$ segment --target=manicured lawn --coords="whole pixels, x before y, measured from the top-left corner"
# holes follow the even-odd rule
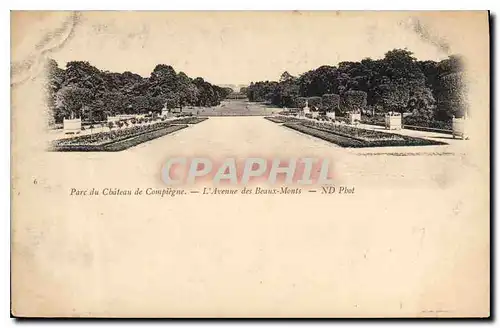
[[[442,145],[447,143],[432,140],[407,136],[391,133],[369,130],[345,125],[328,123],[314,122],[291,123],[284,123],[283,125],[293,129],[322,139],[336,144],[342,147],[351,147],[355,148],[368,147],[409,146]]]

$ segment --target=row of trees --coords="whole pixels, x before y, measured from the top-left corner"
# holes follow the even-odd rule
[[[287,72],[283,73],[279,81],[263,81],[252,83],[240,93],[245,91],[250,101],[265,101],[281,107],[303,107],[304,98],[317,103],[319,108],[325,110],[335,110],[341,115],[346,112],[353,110],[352,105],[341,100],[354,98],[343,96],[356,91],[358,97],[366,99],[358,109],[369,115],[391,111],[402,112],[411,112],[416,116],[429,120],[449,120],[452,116],[462,117],[466,111],[465,89],[463,76],[464,72],[462,60],[457,56],[452,56],[439,62],[433,61],[418,61],[409,50],[395,49],[386,53],[384,59],[374,60],[369,58],[356,62],[342,62],[335,66],[323,66],[305,73],[296,78]],[[331,107],[339,103],[338,107]]]
[[[199,77],[192,79],[182,72],[176,73],[172,66],[160,64],[156,66],[148,78],[130,72],[118,73],[102,71],[86,62],[78,61],[68,62],[65,69],[59,68],[57,62],[51,59],[47,63],[48,76],[47,91],[49,108],[52,112],[55,122],[62,122],[63,118],[80,117],[87,121],[96,121],[105,120],[108,115],[160,112],[164,106],[171,108],[181,108],[185,106],[199,106],[203,107],[216,106],[233,91],[229,88],[223,88],[213,85]]]

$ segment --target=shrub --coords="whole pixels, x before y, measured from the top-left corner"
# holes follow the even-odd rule
[[[311,121],[300,123],[284,123],[285,126],[299,131],[334,143],[343,147],[374,147],[397,146],[414,146],[437,145],[447,144],[443,142],[384,132],[359,128],[345,125],[340,125]]]
[[[321,109],[325,111],[336,111],[339,109],[340,97],[339,95],[335,94],[324,94],[322,97],[322,104]]]
[[[414,90],[409,99],[407,110],[411,112],[415,115],[421,117],[426,120],[431,121],[434,116],[436,106],[435,105],[435,100],[431,90],[428,88],[419,88]]]
[[[367,93],[363,91],[357,91],[351,90],[344,93],[340,98],[340,106],[342,111],[346,112],[359,113],[366,107],[367,101]]]
[[[322,98],[318,96],[314,96],[316,97],[311,97],[307,98],[308,102],[308,106],[311,108],[318,108],[318,110],[321,106],[322,100]]]
[[[451,120],[449,121],[430,121],[425,119],[425,118],[418,116],[408,116],[406,117],[405,117],[403,122],[405,126],[406,125],[421,127],[425,128],[426,127],[430,128],[434,128],[446,130],[451,130],[452,128],[452,124]]]
[[[385,126],[385,117],[380,115],[376,115],[374,116],[363,116],[361,121],[363,124],[376,125],[381,126]]]
[[[177,97],[173,98],[175,97],[167,99],[166,100],[165,104],[168,109],[171,109],[179,107],[179,99]]]

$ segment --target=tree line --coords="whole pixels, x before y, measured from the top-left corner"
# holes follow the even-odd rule
[[[47,86],[48,106],[56,123],[62,122],[63,118],[80,117],[86,121],[100,121],[105,120],[107,116],[121,114],[134,114],[154,112],[161,112],[162,108],[181,108],[188,106],[208,107],[217,105],[231,93],[233,89],[220,87],[205,81],[202,77],[191,78],[183,72],[176,73],[172,66],[161,64],[157,65],[148,78],[128,71],[121,73],[103,71],[84,61],[72,61],[67,63],[65,69],[59,67],[55,60],[50,59],[47,64],[48,81]]]
[[[246,93],[249,100],[257,102],[265,101],[281,107],[302,108],[306,100],[315,107],[324,111],[336,111],[338,116],[356,110],[370,116],[390,112],[411,113],[415,117],[427,121],[449,121],[453,116],[462,117],[466,112],[465,88],[464,81],[464,67],[461,57],[453,55],[439,62],[430,60],[418,61],[409,50],[403,49],[395,49],[386,53],[383,59],[375,60],[367,58],[357,62],[341,62],[336,66],[322,66],[304,73],[296,77],[285,71],[278,81],[265,81],[253,82],[246,88],[242,88],[240,92]]]

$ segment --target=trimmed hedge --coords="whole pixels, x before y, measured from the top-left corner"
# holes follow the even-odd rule
[[[311,97],[307,98],[308,100],[308,104],[311,109],[314,107],[320,109],[322,105],[322,97],[316,96],[315,97]]]
[[[447,130],[452,130],[452,121],[429,121],[424,119],[424,118],[413,116],[408,116],[403,118],[403,125],[409,125],[416,126],[424,128],[433,128]]]
[[[331,112],[334,111],[338,111],[340,102],[340,96],[336,94],[324,94],[322,97],[322,104],[321,108],[322,110]]]
[[[467,103],[465,89],[464,74],[461,72],[455,72],[440,77],[439,93],[437,100],[437,107],[446,112],[451,113],[457,117],[463,117],[466,111]]]
[[[306,104],[306,100],[307,100],[309,108],[315,107],[320,108],[321,108],[322,104],[322,98],[317,96],[313,97],[298,97],[295,102],[296,104],[296,108],[300,108],[300,109],[304,108]]]
[[[304,120],[294,117],[288,117],[283,116],[279,117],[263,117],[266,119],[272,122],[276,123],[295,122],[301,122]]]

